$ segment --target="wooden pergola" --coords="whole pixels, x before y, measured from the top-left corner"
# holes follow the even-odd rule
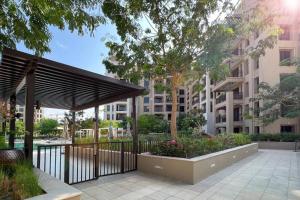
[[[144,91],[143,87],[136,86],[127,82],[111,78],[57,62],[18,51],[6,48],[2,52],[1,56],[0,75],[0,100],[5,101],[9,101],[10,107],[10,131],[15,132],[15,108],[16,104],[21,105],[25,105],[25,154],[28,159],[32,161],[33,144],[34,107],[41,107],[71,110],[73,113],[73,119],[75,122],[75,112],[89,108],[95,107],[95,116],[96,126],[98,125],[98,118],[99,106],[105,104],[116,101],[121,99],[132,98],[133,138],[134,147],[137,148],[136,115],[136,96],[141,95]],[[98,127],[94,127],[96,128],[95,141],[98,141]],[[13,138],[10,142],[13,146]]]

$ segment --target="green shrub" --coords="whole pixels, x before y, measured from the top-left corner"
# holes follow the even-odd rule
[[[13,178],[13,189],[15,194],[21,198],[19,199],[23,199],[39,195],[43,193],[42,189],[39,187],[37,178],[33,171],[31,166],[27,164],[17,164],[15,168],[15,172]]]
[[[0,149],[6,149],[7,147],[7,145],[5,141],[5,136],[2,136],[1,134],[0,139]]]
[[[251,141],[249,136],[244,134],[222,134],[212,138],[197,138],[188,136],[180,137],[175,140],[162,142],[151,150],[151,153],[155,155],[170,156],[179,157],[190,158],[211,153],[238,146],[249,144]]]
[[[168,122],[154,115],[142,115],[138,118],[137,122],[138,132],[140,134],[159,133],[166,133],[168,130]]]
[[[250,135],[252,141],[270,141],[281,142],[279,141],[286,142],[295,142],[296,140],[300,140],[300,134],[296,133],[287,133],[273,134],[269,134],[266,133],[262,134],[256,134]]]

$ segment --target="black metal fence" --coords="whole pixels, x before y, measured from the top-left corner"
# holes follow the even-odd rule
[[[73,184],[95,179],[101,176],[123,173],[136,170],[137,155],[134,151],[132,142],[107,142],[103,143],[79,144],[42,145],[38,146],[37,155],[37,162],[36,167],[56,178],[61,180],[69,184]]]

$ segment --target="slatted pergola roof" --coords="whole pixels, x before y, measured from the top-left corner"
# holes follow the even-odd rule
[[[124,99],[140,95],[144,92],[144,88],[130,84],[124,81],[118,80],[101,75],[77,68],[53,61],[14,50],[5,48],[2,53],[1,57],[0,74],[0,99],[7,100],[12,94],[16,93],[17,104],[24,105],[25,101],[26,89],[28,85],[26,79],[26,75],[29,71],[34,70],[34,101],[39,103],[41,107],[64,109],[76,111],[85,109],[112,102],[117,100]]]

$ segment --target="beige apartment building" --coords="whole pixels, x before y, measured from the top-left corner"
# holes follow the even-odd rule
[[[41,109],[34,109],[34,122],[40,122],[41,120],[44,116],[44,112],[43,108],[39,108]],[[20,115],[21,117],[17,120],[25,121],[25,108],[24,106],[16,105],[16,113],[20,113],[22,115]]]
[[[263,102],[259,101],[254,102],[249,99],[256,97],[259,91],[258,87],[260,83],[264,82],[273,86],[279,83],[281,78],[295,72],[296,66],[282,66],[282,60],[289,59],[300,56],[300,35],[299,16],[298,12],[290,13],[284,5],[284,1],[277,1],[269,0],[268,7],[270,12],[280,12],[283,16],[276,19],[276,23],[282,28],[283,34],[278,37],[277,43],[273,49],[267,49],[266,54],[258,59],[253,59],[243,53],[250,48],[256,46],[259,39],[267,35],[264,33],[254,33],[251,37],[239,39],[236,44],[236,48],[234,52],[235,58],[230,60],[230,65],[231,75],[224,80],[213,85],[213,104],[215,120],[215,133],[228,132],[269,133],[292,132],[300,132],[299,119],[286,119],[282,118],[267,126],[263,126],[257,118],[259,113],[254,111],[262,106]],[[244,0],[238,8],[241,13],[255,4],[257,0]],[[245,115],[252,116],[246,119]]]
[[[196,108],[203,109],[207,124],[202,128],[206,133],[215,134],[224,132],[231,133],[235,132],[260,133],[300,132],[299,119],[286,119],[282,118],[267,126],[263,126],[258,119],[259,113],[253,111],[262,106],[263,102],[259,101],[255,102],[249,100],[257,96],[259,91],[258,87],[260,83],[265,82],[273,86],[279,83],[281,78],[295,72],[296,66],[282,66],[282,60],[300,56],[300,39],[299,12],[296,11],[292,12],[286,6],[284,0],[267,0],[267,7],[269,12],[280,12],[282,17],[276,19],[276,23],[281,27],[284,33],[278,37],[278,41],[274,48],[266,50],[266,54],[258,59],[252,59],[244,53],[249,49],[256,46],[259,40],[267,35],[264,33],[255,33],[248,38],[240,38],[235,44],[234,57],[229,60],[230,70],[230,76],[224,80],[214,83],[210,80],[208,72],[199,82],[205,86],[202,92],[197,91],[195,86],[199,81],[187,81],[178,91],[178,111],[177,116],[181,113],[187,113]],[[139,83],[149,90],[149,94],[138,98],[137,105],[138,116],[144,114],[153,114],[167,120],[171,119],[172,100],[168,93],[155,91],[154,87],[155,83],[154,80],[144,80]],[[104,119],[121,120],[125,115],[130,117],[131,107],[130,100],[125,100],[113,104],[107,105],[104,111]],[[258,0],[242,0],[236,12],[242,14],[257,4]],[[159,80],[164,84],[169,80]],[[116,76],[111,75],[112,77],[117,78]]]

